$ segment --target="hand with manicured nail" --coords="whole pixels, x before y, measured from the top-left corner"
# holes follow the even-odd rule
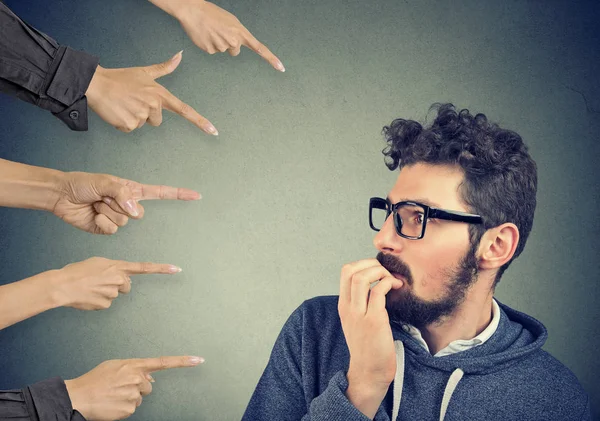
[[[105,421],[122,420],[132,415],[142,402],[143,396],[149,395],[152,391],[152,379],[150,373],[162,370],[175,368],[192,367],[204,362],[203,358],[199,357],[179,356],[105,361],[87,373],[75,379],[64,381],[74,410],[78,411],[89,421]]]
[[[178,266],[145,262],[132,262],[113,260],[98,257],[94,257],[84,261],[70,264],[55,272],[51,283],[55,300],[60,306],[76,308],[82,310],[98,310],[110,308],[113,300],[117,298],[119,294],[128,294],[131,289],[131,275],[146,274],[173,274],[182,271]]]
[[[177,113],[207,133],[213,135],[218,135],[216,128],[204,117],[189,105],[183,102],[154,80],[171,73],[178,67],[182,58],[182,51],[165,62],[148,66],[116,69],[108,69],[98,66],[93,76],[86,93],[89,107],[105,121],[123,132],[130,132],[141,127],[147,122],[154,127],[162,124],[162,110],[164,109]]]
[[[82,230],[96,234],[115,234],[118,229],[127,223],[130,217],[138,219],[143,217],[144,209],[138,201],[155,199],[166,200],[182,200],[187,201],[200,199],[200,194],[192,190],[174,187],[142,184],[110,175],[79,172],[64,173],[62,182],[58,191],[60,196],[53,207],[52,212],[66,222]]]
[[[59,270],[49,270],[19,281],[0,286],[0,330],[41,313],[59,307],[70,307],[82,310],[99,310],[109,308],[119,294],[128,294],[131,289],[131,281],[130,276],[141,274],[173,274],[182,271],[178,266],[145,262],[131,262],[112,260],[98,257],[94,257],[87,260],[70,264]]]
[[[239,20],[236,16],[214,4],[204,0],[186,0],[182,1],[162,0],[149,0],[154,4],[177,19],[193,42],[200,48],[210,54],[228,51],[231,56],[238,56],[241,46],[245,46],[259,55],[279,71],[284,72],[285,68],[279,59],[264,45],[257,40]]]
[[[30,209],[45,210],[51,212],[73,226],[88,232],[98,234],[114,234],[118,228],[124,226],[130,217],[137,219],[142,218],[145,209],[137,201],[154,199],[187,201],[201,199],[200,194],[194,190],[158,185],[147,185],[105,174],[78,172],[67,172],[24,164],[0,159],[0,206]]]

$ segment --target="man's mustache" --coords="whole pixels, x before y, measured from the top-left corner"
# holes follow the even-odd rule
[[[407,265],[398,258],[389,254],[379,252],[376,257],[376,258],[383,267],[391,273],[394,273],[404,277],[409,285],[412,285],[412,276],[410,270]]]

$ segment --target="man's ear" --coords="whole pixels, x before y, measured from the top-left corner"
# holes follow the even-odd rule
[[[479,255],[479,265],[480,269],[495,269],[499,268],[507,262],[513,257],[519,241],[519,231],[515,224],[511,223],[505,223],[487,231],[482,238],[480,242]]]

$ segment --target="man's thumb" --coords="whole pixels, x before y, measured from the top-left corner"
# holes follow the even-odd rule
[[[181,61],[182,57],[182,50],[167,61],[148,66],[144,68],[148,74],[155,79],[156,79],[171,73],[177,68]]]

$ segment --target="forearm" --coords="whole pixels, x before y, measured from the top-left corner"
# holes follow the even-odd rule
[[[57,270],[51,270],[20,281],[0,286],[0,330],[41,313],[60,306],[59,300],[57,296],[54,292],[54,284],[58,274]]]
[[[59,197],[60,183],[64,173],[60,171],[41,167],[27,165],[6,160],[0,158],[0,206],[51,211]]]
[[[87,101],[84,94],[98,63],[98,58],[84,52],[75,50],[67,46],[58,44],[55,40],[32,27],[18,17],[4,4],[0,2],[0,74],[0,91],[36,105],[51,112],[73,130],[87,130]]]

